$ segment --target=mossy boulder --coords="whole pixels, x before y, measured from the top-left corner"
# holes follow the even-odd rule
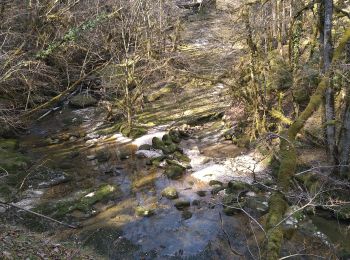
[[[98,101],[93,97],[91,95],[83,94],[79,94],[70,99],[70,103],[69,103],[72,107],[77,108],[83,108],[96,105]]]
[[[238,181],[230,181],[227,186],[226,192],[229,193],[236,193],[245,190],[250,190],[251,188],[252,187],[248,184],[244,182]]]
[[[171,154],[175,152],[177,150],[177,146],[173,142],[169,142],[170,144],[168,145],[163,142],[160,138],[156,137],[155,136],[152,140],[152,147],[155,149],[163,150],[161,151],[166,154]]]
[[[152,147],[155,149],[157,149],[161,150],[165,145],[161,139],[157,137],[153,137],[155,138],[152,138]]]
[[[171,179],[178,179],[182,177],[184,175],[185,171],[184,167],[181,167],[183,166],[172,164],[174,165],[170,165],[166,168],[165,173],[166,176]]]
[[[172,145],[173,143],[172,139],[169,134],[165,134],[162,138],[163,143],[166,145]]]
[[[180,133],[178,131],[174,130],[170,130],[169,133],[169,135],[172,141],[176,143],[180,143],[181,139]]]
[[[178,151],[175,151],[173,155],[176,160],[187,163],[190,163],[191,160],[190,159],[188,156]]]
[[[151,164],[154,166],[159,167],[161,163],[166,157],[164,156],[159,156],[161,157],[152,158],[151,160]]]
[[[130,127],[125,124],[122,124],[120,128],[120,132],[125,136],[129,137],[133,139],[140,137],[146,134],[147,133],[147,129],[143,127],[137,126]]]
[[[149,217],[155,214],[155,213],[154,209],[143,206],[139,206],[135,208],[135,212],[137,216],[144,217]]]
[[[111,199],[115,199],[120,196],[119,192],[121,192],[114,186],[108,184],[104,184],[94,190],[85,191],[83,196],[79,198],[74,198],[74,197],[61,200],[55,203],[51,202],[43,203],[35,207],[34,211],[39,213],[53,217],[57,219],[63,219],[67,214],[71,213],[76,210],[83,211],[87,217],[90,213],[94,204],[98,202],[106,202]]]
[[[178,194],[177,190],[173,187],[168,187],[164,189],[163,190],[160,194],[168,199],[173,200],[171,199],[176,199],[178,198]]]
[[[94,191],[89,193],[80,199],[77,204],[75,208],[79,210],[81,210],[85,212],[89,210],[94,204],[101,201],[105,201],[116,197],[118,195],[117,193],[117,189],[116,187],[109,184],[103,184],[105,185],[101,185],[98,189]]]
[[[179,210],[183,210],[189,207],[190,207],[190,201],[184,200],[176,200],[174,206]]]

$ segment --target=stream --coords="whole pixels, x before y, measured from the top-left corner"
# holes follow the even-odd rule
[[[100,130],[106,127],[104,110],[96,107],[72,109],[67,105],[40,121],[34,123],[20,141],[22,152],[34,162],[26,177],[20,197],[15,205],[23,208],[42,212],[79,228],[73,229],[34,217],[11,219],[35,230],[48,232],[59,240],[72,240],[79,246],[92,248],[104,259],[257,259],[261,257],[260,247],[265,234],[253,219],[263,222],[270,191],[256,189],[250,190],[243,195],[254,204],[246,207],[246,213],[224,214],[222,201],[226,195],[225,189],[230,181],[251,184],[256,180],[267,181],[271,178],[269,166],[263,163],[260,154],[237,146],[224,139],[225,127],[219,119],[188,126],[181,121],[184,116],[202,116],[204,112],[222,111],[231,105],[225,87],[219,84],[208,89],[201,86],[193,89],[185,89],[178,98],[175,110],[170,109],[174,104],[174,96],[165,97],[161,104],[165,113],[159,116],[156,104],[148,112],[157,117],[170,118],[147,128],[147,134],[134,140],[124,137],[118,132],[103,134]],[[221,74],[226,63],[241,51],[228,41],[231,32],[227,24],[222,24],[226,18],[218,14],[211,14],[209,19],[204,21],[195,16],[190,16],[184,35],[184,43],[180,48],[180,54],[192,58],[195,73],[206,73],[210,67],[212,74]],[[291,231],[283,250],[284,256],[304,249],[317,255],[328,256],[332,251],[341,252],[345,260],[350,253],[350,238],[347,224],[324,218],[303,216],[299,219],[293,218],[284,227]],[[152,148],[139,152],[141,145],[151,145],[154,137],[161,138],[175,126],[182,129],[189,135],[178,144],[179,150],[191,160],[185,164],[186,171],[181,178],[171,179],[164,174],[166,163],[153,164],[151,158],[160,151]],[[162,191],[168,187],[176,188],[178,199],[172,200],[165,197]],[[209,60],[207,48],[219,54]],[[186,97],[189,103],[181,107],[181,97]],[[186,206],[178,208],[174,205],[180,201]],[[294,259],[313,259],[308,256],[300,256]],[[195,54],[194,51],[202,50],[202,55]],[[219,25],[223,25],[219,34]]]

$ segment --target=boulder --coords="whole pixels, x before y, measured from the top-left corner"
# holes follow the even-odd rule
[[[154,209],[151,209],[143,206],[139,206],[135,208],[135,212],[137,216],[144,217],[149,217],[155,214]]]
[[[177,190],[173,187],[168,187],[162,190],[164,191],[160,192],[162,193],[160,194],[168,199],[176,199],[178,198],[178,194]]]
[[[189,207],[190,207],[190,201],[184,200],[177,200],[174,205],[178,210],[183,210]]]
[[[185,170],[182,166],[176,165],[169,165],[165,171],[165,175],[169,178],[172,179],[178,179],[182,177],[185,172]]]

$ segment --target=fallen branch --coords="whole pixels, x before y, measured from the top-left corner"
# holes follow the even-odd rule
[[[61,221],[57,220],[45,215],[43,215],[39,213],[26,209],[23,208],[15,205],[11,203],[1,202],[0,200],[0,204],[4,206],[12,207],[17,209],[22,210],[29,213],[34,215],[45,219],[59,224],[65,226],[66,226],[73,229],[77,229],[79,227],[69,224],[65,223]]]

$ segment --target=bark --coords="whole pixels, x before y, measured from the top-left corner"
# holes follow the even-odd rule
[[[327,83],[327,87],[325,93],[325,109],[326,129],[327,147],[331,162],[334,165],[338,164],[337,153],[336,140],[335,117],[334,91],[332,85],[332,81],[330,76],[329,79],[326,83]],[[329,72],[333,53],[332,38],[332,28],[333,6],[333,0],[325,0],[324,3],[324,50],[323,55],[324,67],[323,69],[324,73]]]
[[[346,104],[344,114],[342,118],[343,118],[343,122],[342,127],[340,131],[339,144],[339,155],[340,165],[349,165],[350,161],[350,157],[349,159],[350,153],[350,88],[348,87],[347,86],[346,93]],[[350,167],[348,166],[341,166],[340,169],[340,175],[343,177],[350,179]],[[347,47],[346,54],[346,63],[350,63],[350,41],[348,41],[346,47]]]
[[[343,120],[343,124],[342,128],[339,142],[340,148],[340,165],[349,165],[350,145],[350,101],[348,100]],[[340,173],[342,177],[345,177],[350,179],[350,167],[348,166],[341,166],[340,169]]]

